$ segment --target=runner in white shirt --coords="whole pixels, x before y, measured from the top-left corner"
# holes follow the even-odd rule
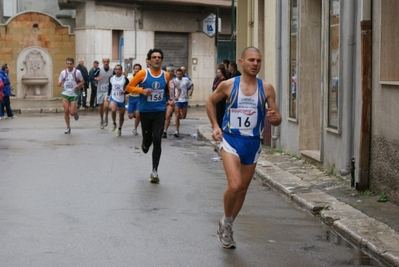
[[[67,58],[66,63],[67,69],[63,70],[60,74],[58,80],[58,86],[61,87],[62,85],[62,91],[61,95],[64,112],[64,119],[66,123],[67,128],[64,134],[71,134],[70,120],[70,116],[74,116],[75,120],[79,120],[79,116],[76,108],[77,106],[77,98],[78,96],[76,91],[83,86],[84,80],[80,71],[74,68],[74,58]]]
[[[126,77],[122,75],[122,66],[118,63],[114,68],[115,75],[109,79],[109,86],[107,99],[110,103],[111,111],[111,116],[113,123],[113,128],[110,130],[113,132],[117,129],[116,120],[116,111],[119,107],[119,123],[118,130],[116,135],[117,137],[121,136],[121,130],[124,122],[125,106],[126,99],[125,96],[125,89],[129,81]]]
[[[177,77],[173,79],[177,90],[177,94],[175,98],[178,101],[174,104],[176,105],[175,112],[175,122],[176,130],[174,135],[175,137],[179,137],[179,133],[180,119],[185,119],[187,114],[187,110],[189,97],[192,93],[193,88],[193,84],[191,80],[187,77],[183,77],[183,72],[180,68],[176,72]],[[189,90],[187,89],[192,88]]]
[[[110,60],[109,58],[103,58],[102,61],[103,65],[102,67],[97,69],[93,75],[93,80],[98,81],[97,90],[97,103],[99,107],[99,113],[101,120],[100,125],[101,123],[101,129],[102,129],[108,125],[108,109],[109,103],[106,99],[109,83],[109,78],[114,75],[113,70],[113,68],[109,66]],[[105,121],[104,118],[104,112],[105,114]]]
[[[170,124],[170,121],[175,109],[175,98],[174,100],[175,94],[175,82],[173,78],[175,77],[174,70],[174,66],[169,66],[165,68],[171,78],[168,85],[169,89],[169,98],[166,105],[166,115],[164,129],[162,137],[167,139],[167,131]]]

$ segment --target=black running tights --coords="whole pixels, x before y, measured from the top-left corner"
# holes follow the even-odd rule
[[[143,139],[143,143],[146,148],[150,148],[151,144],[153,144],[152,159],[153,170],[157,170],[159,163],[161,155],[161,143],[165,120],[165,111],[160,111],[158,112],[140,112],[140,119]]]

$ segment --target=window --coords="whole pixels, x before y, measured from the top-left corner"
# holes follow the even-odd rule
[[[396,26],[399,25],[398,7],[399,9],[399,1],[395,0],[386,0],[380,1],[381,9],[381,32],[380,63],[380,82],[399,82],[399,55],[398,51],[399,33],[399,27]]]
[[[290,84],[288,96],[289,96],[289,117],[296,119],[297,115],[296,101],[298,88],[297,85],[297,42],[298,20],[298,15],[297,0],[291,0],[290,15],[290,63],[291,61],[290,70]]]
[[[328,127],[338,129],[339,109],[339,96],[340,88],[339,79],[340,45],[340,41],[339,37],[340,31],[340,0],[330,0],[329,7],[329,73],[328,100]]]
[[[3,15],[5,18],[9,18],[13,16],[17,13],[17,4],[15,0],[3,0]],[[0,3],[2,2],[1,0]]]
[[[123,41],[121,43],[121,40],[123,40],[123,32],[122,30],[112,30],[112,60],[120,60],[120,55],[122,51],[121,48],[122,50]]]

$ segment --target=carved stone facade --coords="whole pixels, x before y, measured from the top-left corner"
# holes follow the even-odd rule
[[[65,68],[65,61],[67,57],[75,58],[75,35],[71,34],[68,26],[64,26],[55,18],[47,14],[39,12],[23,12],[8,20],[6,24],[0,25],[0,52],[2,64],[7,63],[10,68],[10,78],[13,89],[13,93],[19,98],[24,98],[35,95],[39,98],[44,99],[49,99],[60,96],[61,92],[61,88],[57,86],[57,79],[52,78],[58,76],[61,71]],[[22,78],[32,66],[28,62],[30,57],[42,60],[36,67],[43,68],[35,70],[36,76],[42,78],[40,85],[39,91],[36,91],[38,84],[27,83],[22,82]],[[23,63],[28,57],[28,61]],[[32,85],[32,89],[28,88]]]

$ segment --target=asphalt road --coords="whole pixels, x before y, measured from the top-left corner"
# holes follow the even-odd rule
[[[226,182],[221,162],[211,160],[218,156],[208,143],[191,137],[199,124],[206,123],[203,109],[189,110],[189,117],[196,118],[183,121],[179,140],[170,135],[164,140],[159,174],[161,181],[160,185],[149,184],[151,169],[151,153],[143,154],[140,149],[141,137],[131,135],[133,121],[127,121],[120,137],[109,131],[110,126],[101,131],[98,116],[93,113],[82,114],[78,122],[72,121],[72,135],[64,135],[65,125],[61,114],[50,114],[21,116],[14,120],[1,120],[0,126],[0,266],[297,266],[382,266],[355,249],[321,225],[319,219],[297,208],[290,202],[255,179],[250,187],[245,204],[234,225],[237,250],[224,250],[216,239],[217,222],[223,214],[222,198]],[[168,132],[173,133],[173,124]]]

